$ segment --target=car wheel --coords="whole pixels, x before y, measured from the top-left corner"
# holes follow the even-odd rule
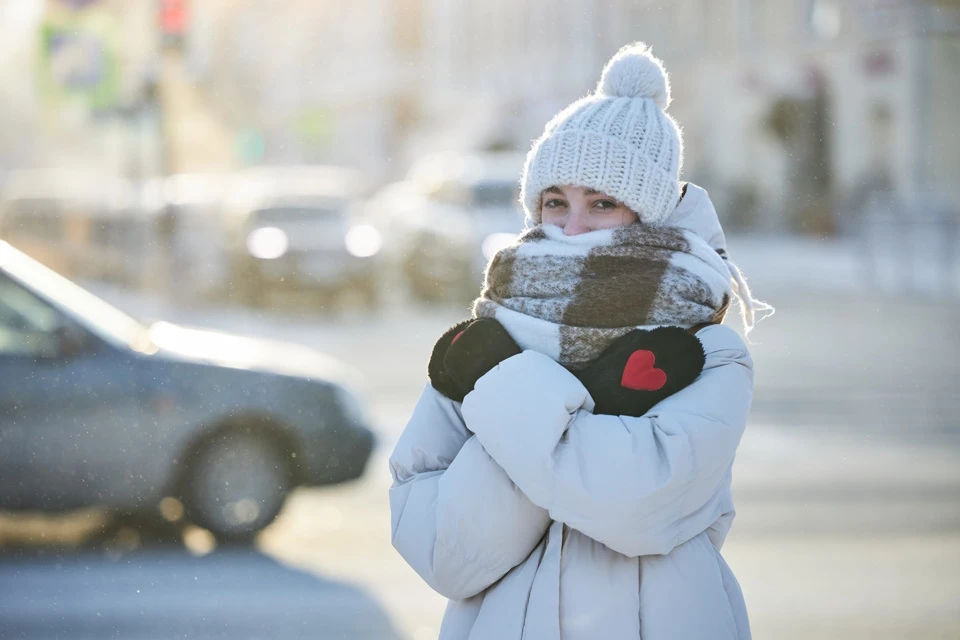
[[[190,464],[183,492],[188,518],[195,523],[211,531],[218,539],[226,541],[246,541],[275,519],[293,485],[292,473],[285,452],[271,439],[261,434],[241,432],[227,432],[203,444]]]

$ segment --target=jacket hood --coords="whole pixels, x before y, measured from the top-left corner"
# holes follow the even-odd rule
[[[682,228],[693,232],[707,242],[709,246],[722,256],[726,255],[727,247],[724,233],[715,208],[706,190],[692,183],[683,183],[681,189],[682,197],[678,205],[662,224]]]

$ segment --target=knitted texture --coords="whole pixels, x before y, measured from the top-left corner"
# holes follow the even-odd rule
[[[679,201],[679,174],[682,162],[682,143],[680,131],[674,120],[663,111],[670,103],[669,81],[661,63],[642,42],[622,48],[606,65],[595,92],[573,103],[550,120],[528,154],[521,183],[521,198],[529,223],[540,223],[540,198],[543,190],[552,186],[576,186],[596,189],[624,203],[646,224],[659,224],[666,218]]]

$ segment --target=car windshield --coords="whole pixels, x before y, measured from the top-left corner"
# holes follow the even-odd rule
[[[299,206],[295,207],[280,207],[257,210],[252,217],[253,223],[258,226],[263,226],[283,224],[314,222],[320,220],[327,220],[343,213],[343,209],[330,206]]]
[[[127,346],[139,349],[148,341],[146,328],[136,320],[63,277],[4,243],[0,241],[0,267],[25,287],[64,311],[76,321],[100,337],[118,346]]]

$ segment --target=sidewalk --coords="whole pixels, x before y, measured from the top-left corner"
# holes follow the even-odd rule
[[[913,297],[960,301],[960,259],[954,254],[951,265],[941,246],[942,239],[932,235],[928,230],[919,230],[916,237],[907,239],[890,236],[877,239],[876,233],[867,244],[862,238],[819,238],[806,236],[729,235],[727,240],[730,257],[744,273],[752,289],[761,292],[765,289],[807,292],[876,294],[890,296],[901,296],[905,293]]]
[[[751,423],[736,463],[734,496],[739,513],[723,551],[744,590],[755,637],[782,640],[901,640],[905,638],[956,638],[960,632],[960,508],[954,496],[960,495],[960,455],[927,447],[905,452],[895,441],[862,442],[841,438],[820,439]],[[298,491],[277,523],[261,539],[261,549],[285,563],[360,586],[385,606],[396,626],[414,640],[435,638],[445,603],[404,562],[390,544],[387,459],[389,447],[379,450],[365,479],[338,489]]]

